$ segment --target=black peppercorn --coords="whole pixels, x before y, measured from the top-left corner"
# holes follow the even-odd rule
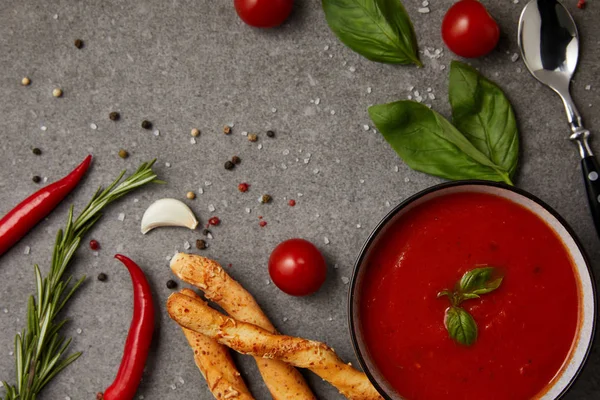
[[[147,120],[143,120],[145,121],[142,121],[141,125],[143,129],[148,129],[148,130],[152,128],[152,123],[149,121]]]
[[[116,121],[120,119],[120,114],[117,112],[113,112],[109,113],[109,119],[113,121]]]
[[[274,131],[270,130],[269,129],[266,133],[269,138],[273,138],[275,135]]]
[[[201,250],[206,249],[207,246],[205,241],[201,239],[197,239],[199,240],[196,240],[196,247]]]
[[[234,163],[230,161],[226,161],[224,165],[224,168],[228,170],[230,170],[234,168]]]
[[[33,148],[32,151],[34,155],[41,155],[42,153],[42,151],[38,148]]]
[[[167,288],[171,289],[175,289],[177,286],[177,282],[176,282],[173,280],[168,280],[166,284]]]
[[[97,278],[99,281],[103,282],[107,280],[107,275],[104,273],[100,273]]]
[[[233,164],[237,165],[241,163],[241,161],[240,157],[236,156],[233,156],[231,160]]]
[[[80,39],[76,39],[74,42],[75,47],[79,49],[81,49],[84,45],[83,41]]]
[[[35,183],[39,183],[41,181],[41,177],[36,175],[37,176],[33,176],[32,179],[32,181]]]

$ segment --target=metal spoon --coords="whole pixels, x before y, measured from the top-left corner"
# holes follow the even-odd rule
[[[591,132],[583,127],[581,117],[570,95],[569,89],[572,76],[578,63],[579,43],[577,28],[572,17],[565,7],[558,0],[531,0],[524,8],[519,21],[518,41],[523,60],[531,73],[535,78],[555,91],[562,99],[572,133],[569,139],[577,144],[582,161],[581,162],[591,212],[598,235],[600,236],[600,168],[588,143]]]

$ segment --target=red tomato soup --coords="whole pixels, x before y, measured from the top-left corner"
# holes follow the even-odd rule
[[[442,196],[419,205],[389,227],[370,253],[360,301],[360,321],[365,342],[371,357],[381,373],[401,396],[409,400],[462,399],[529,399],[543,393],[568,358],[578,329],[579,299],[578,284],[570,257],[563,244],[550,227],[530,211],[513,202],[493,195],[477,193],[459,193]],[[450,338],[444,326],[445,311],[449,305],[448,297],[437,298],[437,292],[447,288],[452,289],[465,272],[482,265],[495,266],[505,277],[498,290],[460,304],[475,318],[479,332],[478,340],[470,347],[460,345]]]

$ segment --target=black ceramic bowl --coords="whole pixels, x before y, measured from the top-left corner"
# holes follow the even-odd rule
[[[557,399],[564,395],[575,381],[587,359],[593,340],[596,317],[595,285],[588,259],[579,241],[573,231],[559,214],[538,198],[522,190],[503,184],[484,181],[459,181],[433,186],[414,195],[397,206],[383,218],[369,236],[362,248],[355,264],[349,294],[349,323],[353,345],[361,366],[374,386],[386,400],[401,400],[402,398],[390,385],[381,374],[371,358],[363,338],[360,312],[361,288],[369,254],[375,243],[385,234],[388,227],[417,206],[433,198],[450,194],[464,192],[486,193],[502,197],[525,207],[547,223],[553,229],[564,244],[572,259],[580,285],[580,327],[568,361],[563,366],[558,376],[540,398],[544,400]]]

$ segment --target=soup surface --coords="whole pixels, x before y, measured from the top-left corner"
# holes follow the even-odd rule
[[[525,400],[540,394],[557,375],[569,355],[578,327],[578,286],[569,254],[552,229],[533,213],[513,202],[493,195],[478,193],[459,193],[442,196],[419,205],[388,228],[370,253],[360,301],[360,319],[367,348],[378,369],[400,395],[409,400],[462,399],[500,399]],[[452,288],[465,272],[482,265],[497,267],[505,278],[497,290],[461,304],[473,317],[478,327],[478,340],[469,347],[460,345],[450,338],[444,326],[444,314],[449,305],[448,297],[436,298],[439,291]]]

